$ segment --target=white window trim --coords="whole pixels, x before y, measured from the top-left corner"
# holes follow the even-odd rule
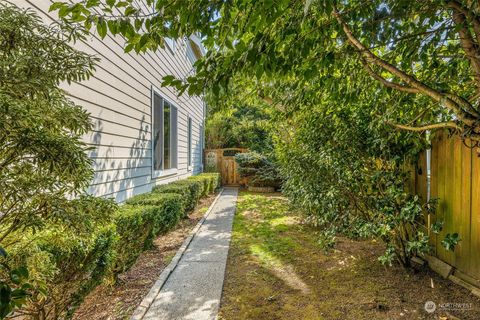
[[[189,147],[188,144],[188,139],[190,139],[190,150],[187,150],[187,167],[187,171],[192,171],[193,169],[193,128],[194,124],[193,117],[189,114],[187,114],[187,148]],[[189,130],[189,123],[190,125],[190,132],[188,132]],[[190,159],[188,159],[189,154],[190,152]],[[191,162],[189,166],[188,162]]]
[[[205,147],[205,122],[203,119],[199,124],[200,152],[200,168],[201,172],[203,172],[204,166],[203,160]]]
[[[154,95],[156,94],[176,108],[177,108],[177,127],[178,125],[178,108],[172,101],[165,97],[165,96],[158,88],[152,85],[151,88],[151,164],[152,178],[154,179],[169,176],[178,175],[178,130],[177,133],[177,138],[176,136],[177,142],[176,154],[177,160],[177,168],[166,169],[162,170],[155,170],[154,165],[154,155],[155,157],[154,150],[154,119],[155,115],[154,100]],[[162,138],[165,134],[162,132]],[[162,125],[162,130],[165,128]]]

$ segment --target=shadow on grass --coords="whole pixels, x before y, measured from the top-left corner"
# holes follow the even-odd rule
[[[243,192],[239,196],[227,268],[227,272],[219,319],[273,319],[437,319],[441,316],[449,316],[444,312],[437,312],[431,316],[424,311],[425,301],[473,303],[473,310],[452,313],[463,319],[476,319],[480,311],[480,302],[465,290],[427,271],[414,274],[406,272],[400,267],[385,268],[377,260],[383,249],[383,244],[371,240],[365,241],[353,241],[341,238],[335,250],[328,255],[324,254],[318,243],[318,230],[302,223],[302,215],[291,210],[288,201],[279,194],[257,194]],[[435,285],[432,289],[431,280]]]

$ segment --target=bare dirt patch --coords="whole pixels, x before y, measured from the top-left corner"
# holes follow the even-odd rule
[[[335,250],[325,255],[318,244],[318,235],[316,229],[302,223],[301,217],[289,209],[287,203],[276,195],[241,193],[235,220],[219,319],[225,320],[246,319],[273,320],[344,319],[435,319],[439,320],[458,319],[480,319],[480,300],[464,289],[426,269],[414,272],[405,270],[399,266],[384,267],[377,260],[385,246],[377,241],[354,241],[344,238],[340,238]],[[467,310],[441,310],[441,303],[466,303]],[[437,310],[431,314],[426,312],[424,306],[427,301],[436,302]]]
[[[74,314],[73,319],[78,320],[111,320],[128,319],[164,269],[168,265],[178,249],[189,234],[192,229],[206,212],[214,200],[217,195],[212,195],[206,198],[201,199],[195,210],[186,218],[181,221],[173,230],[164,235],[159,236],[156,240],[152,249],[142,253],[134,265],[126,272],[120,275],[117,283],[113,285],[103,285],[99,286],[89,294]]]

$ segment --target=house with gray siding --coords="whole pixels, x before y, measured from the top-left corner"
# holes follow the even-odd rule
[[[90,113],[95,129],[82,138],[91,148],[89,155],[93,161],[95,174],[88,191],[94,195],[114,198],[117,202],[121,202],[134,195],[150,191],[153,186],[184,178],[201,172],[205,114],[205,104],[201,97],[184,95],[179,97],[173,88],[161,86],[161,79],[167,75],[173,75],[181,79],[193,73],[193,64],[204,52],[200,40],[194,36],[175,41],[168,38],[165,48],[154,52],[147,52],[142,54],[124,53],[124,43],[121,37],[108,35],[102,41],[97,35],[92,35],[85,41],[79,41],[73,45],[78,49],[100,58],[94,77],[86,81],[64,85],[65,90],[73,101],[80,105]],[[56,13],[48,13],[51,0],[19,0],[14,3],[21,7],[35,9],[48,25],[56,20]]]

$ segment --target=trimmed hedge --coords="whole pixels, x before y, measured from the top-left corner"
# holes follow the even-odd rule
[[[191,197],[194,203],[194,207],[196,206],[199,200],[204,194],[204,185],[203,181],[198,180],[194,180],[184,179],[185,180],[180,180],[172,183],[172,184],[186,188],[190,191]]]
[[[18,245],[19,252],[11,251],[10,256],[14,265],[27,265],[29,272],[29,281],[32,286],[32,295],[27,306],[31,315],[37,315],[48,313],[53,320],[67,318],[83,300],[85,296],[106,279],[111,279],[112,272],[117,258],[116,250],[118,238],[117,227],[107,221],[104,226],[96,225],[89,235],[79,235],[71,230],[58,229],[53,226],[36,234],[24,234]]]
[[[90,232],[77,233],[60,230],[54,225],[38,234],[21,234],[16,250],[11,250],[12,265],[28,265],[35,288],[42,292],[38,296],[43,302],[36,301],[36,296],[31,299],[35,304],[29,305],[32,311],[39,314],[48,312],[55,318],[64,318],[71,314],[89,292],[106,280],[115,280],[118,274],[129,269],[143,251],[151,247],[157,235],[166,232],[177,224],[179,220],[194,208],[200,198],[214,191],[219,185],[219,174],[202,174],[191,178],[155,187],[153,192],[135,196],[127,200],[125,204],[116,209],[112,208],[113,214],[103,215],[102,219],[93,219],[99,216],[92,210],[91,221],[83,221],[90,228]],[[46,295],[47,299],[40,298]]]
[[[206,190],[207,190],[205,194],[206,195],[215,191],[221,184],[221,177],[219,173],[204,173],[199,175],[190,177],[187,179],[196,180],[203,180],[205,185]]]
[[[188,178],[189,181],[193,181],[198,182],[202,184],[202,186],[201,191],[202,189],[201,197],[207,196],[208,194],[212,192],[212,188],[211,183],[212,185],[212,181],[209,177],[203,176],[192,176]]]
[[[153,193],[158,194],[173,194],[171,193],[177,194],[181,196],[183,208],[185,209],[185,214],[193,210],[196,204],[195,200],[194,200],[192,192],[187,188],[181,185],[170,183],[171,184],[160,185],[153,188]]]
[[[155,217],[160,211],[154,206],[142,206],[124,205],[116,212],[115,219],[116,230],[118,234],[119,240],[115,249],[116,253],[115,263],[113,273],[119,273],[125,271],[133,264],[141,252],[151,247],[155,236],[154,229],[154,224]]]
[[[177,181],[164,185],[160,185],[153,188],[153,192],[162,194],[171,193],[175,193],[181,195],[182,197],[185,210],[185,214],[193,210],[197,204],[200,198],[208,195],[216,190],[220,185],[221,180],[219,173],[202,173],[202,174],[190,177],[186,179]]]
[[[180,194],[172,193],[146,193],[134,197],[127,200],[125,204],[137,206],[155,206],[158,211],[154,216],[154,231],[155,235],[165,232],[177,224],[181,217],[183,217],[185,210],[183,198]]]

